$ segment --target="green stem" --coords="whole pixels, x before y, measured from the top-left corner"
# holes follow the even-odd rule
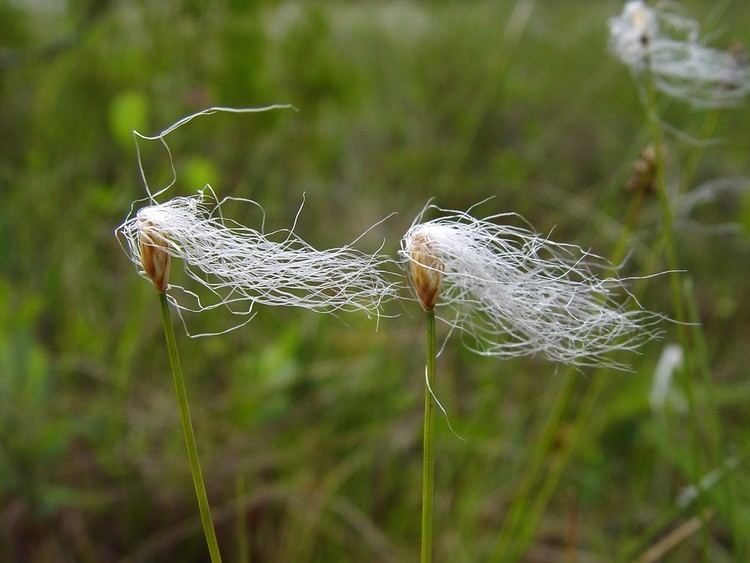
[[[693,478],[697,487],[702,473],[702,444],[694,383],[693,348],[685,321],[686,315],[685,299],[678,269],[679,263],[674,232],[674,217],[666,182],[666,161],[664,153],[664,135],[658,114],[653,79],[649,71],[646,76],[646,111],[654,145],[656,173],[656,189],[659,200],[662,218],[662,238],[664,242],[667,265],[672,271],[669,275],[672,300],[679,341],[684,353],[683,365],[680,370],[688,403],[692,440],[691,446],[693,469]],[[704,555],[708,555],[709,541],[704,511],[699,508],[698,513],[701,519]]]
[[[166,293],[160,294],[162,319],[175,390],[180,410],[181,422],[194,485],[199,507],[201,519],[212,563],[221,563],[221,558],[212,520],[199,460],[197,448],[190,415],[187,396],[178,353]]]
[[[646,111],[654,147],[654,156],[656,174],[655,179],[656,189],[659,201],[662,218],[662,236],[665,243],[665,248],[668,268],[676,271],[670,272],[670,283],[673,306],[680,338],[682,343],[686,342],[685,317],[685,310],[683,294],[678,270],[678,261],[676,245],[674,235],[674,226],[673,213],[669,195],[666,184],[666,177],[664,147],[664,136],[656,108],[655,93],[652,79],[649,75],[646,81]]]
[[[522,472],[523,476],[517,492],[510,505],[499,535],[499,539],[495,548],[495,557],[499,560],[506,558],[512,544],[516,537],[516,533],[523,521],[529,515],[528,506],[529,496],[535,488],[539,475],[546,466],[547,457],[554,439],[557,435],[560,421],[569,402],[577,374],[572,370],[568,370],[563,379],[563,386],[559,392],[551,413],[544,424],[538,439],[534,440],[534,447],[526,467]]]
[[[688,321],[693,324],[691,331],[694,343],[685,347],[688,336],[686,331],[680,334],[681,342],[687,353],[694,350],[696,358],[692,362],[693,369],[701,375],[706,394],[707,420],[709,446],[708,451],[711,464],[717,464],[721,462],[723,440],[716,403],[712,396],[713,382],[710,366],[708,361],[706,339],[697,312],[697,305],[690,277],[673,275],[672,279],[685,279],[679,288],[672,287],[673,294],[684,304],[683,314],[687,315]],[[657,176],[657,186],[663,215],[662,222],[670,221],[668,233],[665,229],[664,238],[671,268],[676,269],[678,265],[677,255],[673,232],[671,205],[667,194],[665,176]],[[653,82],[649,74],[647,84],[647,109],[652,136],[663,149],[663,135],[658,117]],[[701,151],[693,154],[692,158],[687,162],[681,183],[678,187],[678,194],[688,189],[694,178],[705,151]],[[703,126],[700,138],[708,138],[712,136],[718,124],[719,112],[715,111],[709,114]],[[657,152],[657,174],[664,169],[664,152]],[[703,414],[697,418],[704,419]]]
[[[691,278],[687,278],[684,284],[685,294],[689,297],[686,301],[688,320],[691,324],[692,331],[694,336],[697,367],[702,376],[705,399],[708,407],[709,415],[707,423],[713,439],[713,458],[717,468],[724,466],[728,458],[724,442],[723,433],[718,413],[718,409],[710,367],[707,347],[702,328]],[[746,560],[747,544],[743,526],[735,501],[737,497],[737,481],[734,475],[735,471],[727,469],[727,474],[723,482],[723,491],[735,545],[734,551],[739,560]]]
[[[430,389],[434,388],[435,374],[435,314],[432,310],[427,313],[427,353],[426,357],[427,377],[427,383],[425,387],[424,425],[423,444],[423,470],[422,493],[422,519],[421,542],[421,563],[429,563],[432,559],[432,535],[433,512],[435,451],[434,447],[435,407]]]
[[[510,550],[508,560],[516,560],[520,558],[532,540],[535,532],[544,514],[545,509],[553,495],[570,460],[573,453],[577,448],[582,439],[595,407],[607,381],[604,373],[597,373],[591,383],[579,410],[579,414],[570,430],[569,436],[565,436],[559,451],[552,460],[547,474],[539,489],[535,499],[528,510],[528,514],[516,531],[515,543]]]

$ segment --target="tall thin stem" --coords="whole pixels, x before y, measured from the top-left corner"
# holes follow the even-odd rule
[[[212,520],[201,469],[189,409],[186,391],[167,299],[166,293],[161,293],[160,297],[163,326],[168,350],[169,360],[179,407],[183,432],[191,469],[192,477],[199,507],[201,520],[212,563],[221,563],[221,558]]]
[[[435,376],[435,314],[431,309],[427,314],[427,335],[426,374],[424,418],[423,451],[422,513],[421,554],[421,563],[429,563],[432,559],[432,536],[434,485],[434,471],[435,455],[434,444],[435,408],[431,391],[434,386]]]
[[[559,425],[565,410],[568,405],[574,386],[576,373],[569,369],[563,380],[563,384],[559,392],[551,413],[545,422],[538,439],[533,441],[534,446],[523,471],[522,478],[505,517],[494,553],[498,560],[508,557],[509,550],[518,537],[518,531],[530,514],[528,507],[530,494],[535,491],[539,475],[546,466],[545,461],[559,429]]]
[[[693,478],[699,491],[702,470],[702,454],[701,433],[698,421],[697,405],[694,382],[693,348],[685,321],[686,315],[686,308],[682,285],[679,276],[677,247],[674,234],[674,216],[666,181],[665,139],[658,113],[653,78],[650,67],[647,67],[645,84],[646,90],[645,107],[654,145],[656,173],[656,189],[660,204],[662,224],[662,238],[664,242],[667,264],[671,271],[669,279],[673,306],[679,342],[684,352],[683,365],[678,369],[682,372],[684,389],[687,397],[692,438],[691,446]],[[703,544],[704,555],[708,555],[709,543],[705,512],[699,509],[698,513],[701,520],[701,533]]]
[[[701,453],[707,454],[708,462],[719,468],[723,463],[724,444],[718,409],[713,392],[713,383],[708,356],[705,336],[698,316],[696,299],[689,274],[674,272],[670,276],[671,292],[679,340],[684,352],[683,381],[688,401],[693,438],[692,452],[694,479],[698,480],[702,472]],[[664,134],[658,112],[653,77],[648,66],[646,72],[644,103],[655,151],[656,171],[656,185],[662,216],[662,236],[661,245],[664,249],[668,265],[673,271],[679,268],[677,248],[674,232],[674,215],[666,183]],[[723,486],[730,519],[734,528],[734,536],[740,550],[744,549],[741,544],[742,535],[735,506],[731,479],[724,479]],[[696,174],[702,153],[698,153],[687,165],[678,190],[687,188]],[[718,124],[718,112],[714,112],[707,118],[701,138],[709,138]],[[701,430],[699,422],[706,419],[707,435],[707,448],[703,447]],[[703,387],[697,391],[692,380],[697,374],[701,376]],[[705,412],[698,412],[698,396],[705,402]],[[708,542],[705,524],[702,528],[704,546]],[[705,512],[699,509],[698,514],[704,524]],[[685,321],[692,323],[689,333]]]

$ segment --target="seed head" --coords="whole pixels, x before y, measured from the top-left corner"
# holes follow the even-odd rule
[[[241,224],[227,217],[223,205],[228,203],[234,207],[246,203],[264,213],[256,202],[233,197],[219,201],[211,189],[192,197],[178,197],[141,208],[118,228],[118,234],[129,257],[156,286],[161,291],[166,291],[170,256],[181,261],[188,278],[197,285],[191,288],[173,284],[169,285],[171,301],[178,309],[197,312],[224,306],[237,315],[251,315],[255,305],[292,306],[328,313],[358,310],[380,315],[382,304],[395,296],[397,285],[383,267],[393,261],[380,254],[360,252],[350,245],[322,250],[316,249],[295,234],[293,228],[268,233]]]
[[[423,233],[417,233],[408,241],[406,246],[410,260],[409,265],[410,281],[423,309],[427,311],[433,310],[439,294],[443,273],[443,264],[432,252],[429,239]]]
[[[529,229],[495,222],[518,222],[521,218],[511,213],[477,219],[465,212],[446,210],[430,206],[444,214],[440,218],[423,222],[420,215],[402,239],[400,255],[405,260],[415,292],[423,308],[436,311],[437,317],[454,329],[463,332],[469,348],[482,355],[509,357],[540,354],[554,361],[581,366],[590,365],[626,368],[606,357],[611,351],[634,350],[641,344],[659,335],[656,326],[663,317],[636,307],[629,311],[626,304],[628,294],[622,279],[601,275],[612,270],[610,263],[576,246],[553,242]]]
[[[651,194],[655,193],[655,182],[658,169],[655,149],[653,145],[649,145],[642,150],[639,158],[634,161],[631,175],[626,181],[625,186],[627,190],[638,193]]]

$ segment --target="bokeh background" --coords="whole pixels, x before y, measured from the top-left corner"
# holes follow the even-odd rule
[[[636,87],[628,71],[607,50],[607,18],[621,11],[621,1],[344,2],[143,2],[0,0],[0,559],[4,561],[207,561],[160,325],[157,295],[122,253],[112,232],[144,193],[130,131],[156,133],[184,115],[211,105],[295,104],[294,111],[202,117],[169,137],[179,176],[173,195],[188,195],[209,182],[219,194],[249,197],[265,206],[268,229],[290,226],[306,193],[297,232],[318,248],[340,245],[392,212],[399,212],[359,242],[359,249],[396,252],[401,235],[428,200],[459,210],[494,195],[476,214],[518,211],[540,231],[611,257],[622,244],[628,251],[622,275],[644,275],[665,270],[658,203],[653,194],[625,187],[650,136]],[[746,106],[711,113],[660,97],[663,119],[685,135],[669,137],[667,175],[674,199],[681,278],[693,292],[705,340],[695,338],[697,362],[710,367],[677,376],[663,402],[650,403],[654,372],[665,347],[676,342],[676,326],[665,324],[665,338],[626,358],[633,372],[573,371],[537,358],[502,361],[473,355],[452,338],[439,359],[437,392],[460,439],[438,417],[435,536],[436,561],[524,561],[740,560],[750,540],[746,446],[750,433],[750,346],[750,193],[750,115]],[[253,561],[414,561],[419,549],[424,320],[417,305],[392,303],[379,323],[360,314],[332,317],[296,310],[260,308],[252,323],[225,336],[192,340],[177,332],[207,486],[225,559],[238,561],[245,545]],[[750,3],[738,1],[680,2],[717,46],[733,49],[742,60],[750,35]],[[645,308],[672,315],[667,275],[631,284]],[[157,145],[144,145],[144,159],[152,186],[168,180],[168,161]],[[187,319],[195,332],[225,329],[234,319],[219,311]],[[708,186],[711,197],[692,207],[685,198]],[[704,476],[705,492],[690,500],[691,486]],[[258,214],[236,217],[252,224]]]

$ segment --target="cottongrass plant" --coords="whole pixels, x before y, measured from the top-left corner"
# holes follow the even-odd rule
[[[171,132],[198,117],[219,112],[239,113],[265,111],[290,106],[270,106],[266,108],[210,108],[183,118],[152,138],[134,131],[139,166],[148,197],[133,204],[126,220],[116,231],[118,239],[140,274],[152,282],[160,297],[163,325],[185,441],[202,524],[212,563],[220,562],[221,558],[205,489],[170,312],[170,305],[174,306],[182,318],[182,311],[201,312],[221,307],[252,320],[254,305],[294,306],[325,313],[362,310],[378,316],[382,302],[396,296],[397,284],[387,280],[382,268],[390,260],[376,253],[365,254],[349,246],[318,251],[295,234],[293,229],[264,233],[265,214],[259,231],[225,217],[224,207],[230,200],[263,208],[251,200],[230,197],[219,200],[209,185],[192,197],[176,197],[163,203],[157,199],[176,183],[177,178],[171,150],[165,139]],[[172,182],[158,190],[150,190],[141,158],[139,140],[159,141],[167,153],[172,172]],[[193,290],[170,282],[171,261],[176,258],[182,260],[187,277],[203,289]],[[145,204],[136,211],[139,202]]]
[[[402,238],[400,254],[406,266],[413,291],[427,315],[427,348],[423,458],[422,563],[432,560],[432,511],[434,491],[434,440],[435,316],[464,335],[467,346],[478,354],[503,358],[534,355],[574,366],[603,366],[625,370],[627,365],[607,358],[609,353],[620,350],[635,351],[641,344],[660,335],[657,325],[665,317],[639,308],[629,311],[627,302],[636,300],[626,291],[623,279],[602,275],[613,267],[601,258],[574,245],[553,242],[530,229],[496,222],[522,221],[516,213],[505,213],[478,219],[466,212],[442,209],[429,204]],[[432,210],[442,213],[440,218],[423,222],[423,215]],[[622,293],[632,298],[622,301]]]
[[[660,2],[653,8],[642,0],[630,0],[625,5],[621,14],[609,20],[610,48],[621,61],[637,73],[649,73],[656,89],[671,97],[685,101],[696,107],[707,107],[711,108],[732,106],[743,100],[750,91],[750,73],[739,55],[706,46],[701,43],[699,24],[675,11],[673,2]]]
[[[641,0],[628,1],[622,14],[609,20],[611,48],[623,62],[643,76],[640,91],[652,139],[655,172],[654,183],[661,211],[661,232],[668,269],[676,271],[680,266],[675,228],[674,194],[667,188],[665,148],[665,125],[660,118],[656,96],[657,89],[671,97],[686,101],[698,108],[722,108],[739,104],[750,91],[750,72],[739,55],[707,47],[700,42],[700,25],[674,11],[674,4],[660,3],[653,9]],[[689,278],[683,280],[672,274],[670,278],[670,289],[679,342],[684,352],[684,360],[677,370],[681,374],[689,410],[689,422],[692,428],[692,478],[697,481],[702,473],[704,456],[713,464],[719,463],[723,439],[720,420],[712,389],[714,384],[706,354],[705,338],[698,319],[696,299]],[[746,552],[733,500],[735,496],[727,479],[725,491],[729,513],[741,553]],[[708,552],[708,538],[703,511],[700,511],[704,549]],[[706,425],[709,447],[705,448],[701,435],[702,420]],[[694,375],[701,375],[703,387],[700,393],[695,389]],[[706,413],[698,411],[699,397],[705,397]],[[707,122],[715,124],[715,112]],[[684,320],[691,320],[691,330]]]

